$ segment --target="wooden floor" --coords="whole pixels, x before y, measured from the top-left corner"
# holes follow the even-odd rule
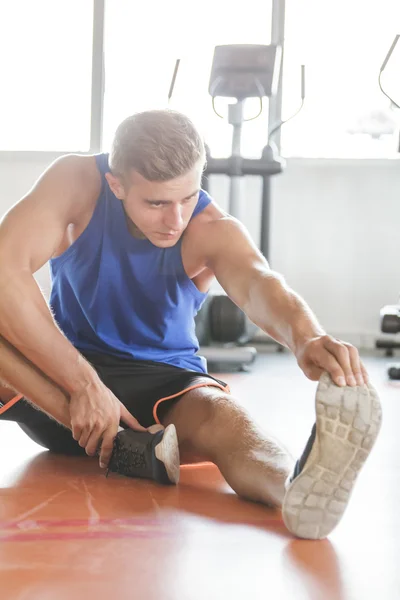
[[[179,487],[163,487],[144,480],[132,480],[112,475],[107,480],[94,459],[78,459],[53,456],[29,440],[15,424],[0,422],[0,598],[6,600],[85,600],[92,596],[97,599],[184,600],[250,599],[255,600],[388,600],[400,598],[400,383],[389,383],[386,378],[386,358],[366,356],[365,361],[382,399],[384,416],[380,438],[358,481],[352,500],[341,523],[328,540],[318,542],[295,540],[286,531],[279,514],[262,506],[238,499],[213,466],[183,467]],[[302,451],[313,423],[315,384],[305,378],[290,355],[269,354],[260,357],[251,374],[219,375],[230,383],[233,392],[261,425],[278,436],[295,456]]]

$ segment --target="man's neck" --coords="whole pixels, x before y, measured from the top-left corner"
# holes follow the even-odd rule
[[[124,205],[123,206],[124,212],[128,228],[129,231],[132,236],[137,239],[147,239],[145,235],[144,235],[130,218],[126,212]]]

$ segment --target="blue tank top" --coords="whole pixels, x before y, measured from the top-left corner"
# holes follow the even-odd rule
[[[78,349],[103,353],[140,360],[148,360],[170,364],[182,368],[206,373],[206,360],[197,354],[199,346],[195,331],[194,318],[208,294],[200,292],[184,271],[181,254],[182,237],[174,247],[159,248],[146,239],[136,239],[130,234],[122,202],[112,193],[104,174],[109,171],[108,154],[100,154],[95,157],[102,180],[101,192],[89,224],[77,240],[60,256],[50,260],[52,285],[50,305],[57,323],[71,343]],[[212,201],[206,191],[201,191],[192,218],[196,217]]]

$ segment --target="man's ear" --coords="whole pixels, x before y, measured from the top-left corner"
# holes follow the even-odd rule
[[[124,187],[120,180],[116,177],[110,172],[106,172],[105,176],[110,187],[110,188],[116,197],[121,200],[124,200],[126,196],[125,192]]]

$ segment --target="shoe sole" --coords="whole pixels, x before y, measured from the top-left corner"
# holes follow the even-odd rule
[[[356,480],[373,447],[381,427],[382,411],[378,395],[372,386],[340,387],[335,385],[328,374],[324,373],[321,377],[316,394],[316,437],[311,451],[301,472],[287,488],[282,509],[283,520],[289,531],[298,537],[309,539],[321,539],[330,534],[340,521],[347,507]]]
[[[155,448],[155,455],[164,465],[169,479],[171,483],[176,484],[179,482],[180,472],[180,457],[178,441],[175,425],[170,423],[165,430],[162,440]]]

